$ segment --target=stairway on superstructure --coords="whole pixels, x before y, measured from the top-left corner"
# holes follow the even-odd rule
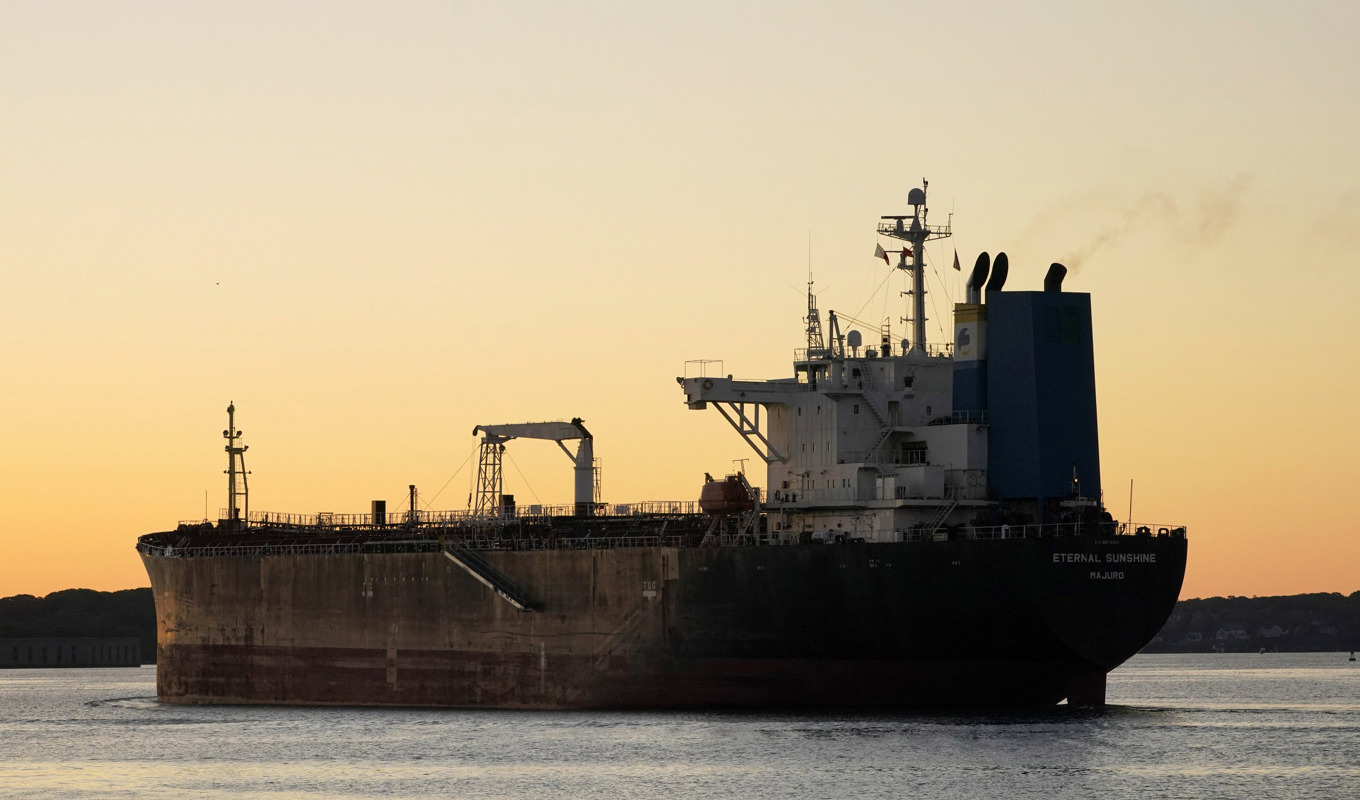
[[[957,487],[946,487],[944,495],[944,500],[926,526],[925,538],[938,540],[939,530],[950,515],[959,504],[959,493]]]
[[[878,451],[891,435],[894,429],[888,408],[879,408],[880,400],[872,393],[876,388],[873,372],[867,361],[861,361],[861,379],[863,383],[863,400],[871,412],[878,420],[881,427],[880,435],[873,445],[866,450],[866,460],[873,461],[880,460]]]

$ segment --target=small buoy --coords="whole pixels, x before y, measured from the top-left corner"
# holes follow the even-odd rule
[[[1260,648],[1260,654],[1264,654],[1266,653],[1266,649],[1264,646]]]

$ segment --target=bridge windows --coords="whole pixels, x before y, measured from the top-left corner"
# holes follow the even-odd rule
[[[892,455],[895,463],[908,465],[929,463],[928,458],[927,442],[918,440],[908,440],[894,446]]]

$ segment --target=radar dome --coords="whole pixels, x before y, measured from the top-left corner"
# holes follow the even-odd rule
[[[914,188],[909,192],[908,199],[908,204],[914,206],[924,205],[926,201],[925,192],[918,188]]]
[[[847,335],[847,344],[852,348],[857,348],[861,346],[862,342],[862,338],[861,333],[857,330],[850,330]]]

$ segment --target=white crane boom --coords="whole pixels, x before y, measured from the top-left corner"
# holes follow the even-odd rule
[[[589,516],[594,507],[594,471],[593,438],[579,417],[567,422],[563,421],[482,425],[474,426],[473,435],[483,434],[482,457],[479,464],[478,497],[474,512],[480,514],[496,514],[501,504],[501,487],[500,455],[506,441],[517,438],[539,439],[555,441],[573,462],[575,475],[574,485],[575,507],[578,516]],[[562,442],[574,439],[580,440],[576,453],[572,453]]]

